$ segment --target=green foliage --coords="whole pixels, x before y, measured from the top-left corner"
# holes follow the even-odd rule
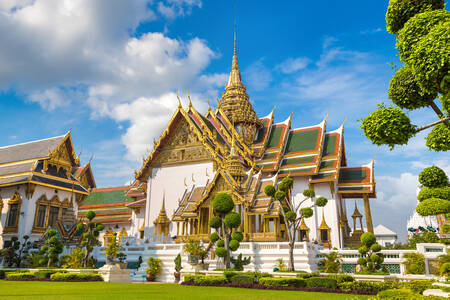
[[[446,276],[450,275],[450,262],[448,262],[443,264],[442,264],[439,269],[440,271],[440,275],[442,276]]]
[[[237,228],[240,226],[241,222],[241,218],[239,214],[235,212],[230,212],[225,216],[224,220],[224,224],[229,228]]]
[[[222,220],[221,218],[217,216],[213,216],[209,221],[209,225],[211,228],[215,228],[216,229],[220,228],[222,224]]]
[[[381,247],[382,249],[381,245],[380,245],[376,243],[374,244],[372,244],[370,248],[370,250],[374,251],[372,252],[377,252],[381,251]]]
[[[325,277],[330,278],[336,280],[337,284],[339,285],[340,283],[347,282],[354,282],[355,280],[353,276],[349,275],[328,275]]]
[[[93,273],[67,273],[57,272],[59,273],[55,273],[50,276],[50,279],[54,281],[103,281],[103,277],[99,274]]]
[[[190,282],[205,286],[212,285],[220,285],[225,284],[227,283],[227,279],[223,276],[215,276],[195,275],[188,275],[184,276],[184,282]]]
[[[283,201],[286,197],[286,192],[282,191],[283,190],[280,190],[276,191],[275,195],[275,199],[279,201]]]
[[[435,151],[449,151],[450,149],[450,128],[443,123],[441,123],[437,125],[433,127],[433,128],[427,136],[426,139],[426,146],[431,149]],[[449,25],[450,27],[450,22]]]
[[[306,279],[306,283],[307,287],[312,288],[321,288],[336,289],[337,287],[337,280],[333,279],[334,278],[320,277],[313,277]]]
[[[98,239],[100,232],[104,229],[104,225],[100,223],[96,223],[92,222],[96,215],[94,211],[88,211],[85,215],[89,222],[85,223],[79,223],[77,226],[78,231],[82,232],[82,237],[80,245],[84,248],[85,254],[83,263],[83,267],[88,267],[89,265],[91,252],[93,251],[93,247],[101,245],[100,241]]]
[[[40,252],[39,254],[43,256],[43,258],[47,264],[47,267],[49,267],[55,263],[57,263],[59,254],[61,254],[64,246],[57,236],[57,231],[53,229],[48,229],[44,235],[46,239],[43,246],[41,247]]]
[[[409,65],[412,62],[411,57],[415,49],[416,44],[422,39],[427,36],[430,31],[434,26],[447,20],[448,20],[450,15],[448,11],[444,10],[436,10],[432,11],[429,11],[418,14],[412,18],[407,22],[402,30],[400,30],[397,39],[397,48],[399,52],[401,60]]]
[[[415,46],[414,52],[412,52],[410,59],[410,63],[415,77],[419,85],[424,92],[433,93],[445,93],[450,91],[450,87],[444,77],[448,76],[450,61],[450,19],[447,22],[438,24],[432,27],[428,35],[420,40]]]
[[[249,257],[242,258],[242,254],[240,254],[235,258],[231,258],[231,262],[233,263],[235,271],[236,270],[242,271],[244,268],[244,266],[250,264],[251,258]]]
[[[367,263],[367,259],[364,257],[360,257],[359,259],[358,257],[357,263],[361,265],[366,265]]]
[[[376,238],[374,234],[370,232],[365,232],[367,233],[362,234],[360,238],[361,243],[367,247],[368,248],[369,248],[374,244],[376,243]]]
[[[285,184],[288,188],[289,189],[293,187],[294,180],[290,177],[285,177],[284,179],[283,177],[282,183]]]
[[[404,255],[405,261],[402,263],[405,265],[407,274],[424,274],[425,272],[425,262],[423,254],[417,253],[407,253]]]
[[[284,261],[283,258],[280,258],[276,260],[276,263],[274,267],[280,271],[284,271],[287,270],[287,266]]]
[[[389,86],[389,90],[388,94],[393,103],[402,108],[410,110],[417,109],[423,107],[429,106],[432,101],[436,98],[437,94],[426,94],[422,95],[422,92],[415,79],[414,75],[409,67],[405,67],[398,70],[396,74],[392,78]]]
[[[75,268],[79,268],[83,267],[84,254],[80,247],[76,247],[71,253],[71,254],[63,256],[61,260],[61,264],[62,268],[71,268],[69,269]]]
[[[215,250],[215,254],[219,257],[224,258],[227,254],[227,252],[225,248],[223,247],[217,247]]]
[[[24,279],[35,278],[34,273],[28,272],[11,272],[13,273],[8,273],[6,274],[6,278],[12,280],[19,280]]]
[[[318,265],[320,265],[319,270],[324,272],[327,273],[337,273],[340,271],[342,260],[338,252],[333,251],[328,254],[323,253],[324,259],[319,260]]]
[[[88,211],[85,215],[86,218],[90,221],[91,221],[95,218],[96,214],[94,211]]]
[[[219,240],[220,238],[217,232],[212,232],[209,237],[210,237],[211,242],[215,243],[215,242]],[[218,227],[215,227],[211,226],[211,222],[210,225],[210,227],[216,228]]]
[[[301,213],[304,218],[308,218],[312,216],[313,216],[313,211],[311,207],[306,207],[301,209]]]
[[[270,197],[273,197],[275,194],[276,190],[274,186],[273,185],[269,185],[264,188],[264,190],[265,194]]]
[[[19,238],[15,236],[11,237],[11,244],[7,248],[0,250],[0,256],[4,256],[4,262],[5,266],[11,267],[13,266],[20,267],[21,263],[24,258],[28,257],[29,250],[33,247],[33,243],[29,242],[29,236],[25,234],[22,238],[23,240],[21,244]]]
[[[107,257],[107,259],[111,259],[113,263],[116,260],[118,252],[119,253],[123,249],[120,245],[117,236],[117,234],[113,234],[115,235],[109,239],[109,241],[108,245],[105,250],[105,253]]]
[[[44,279],[50,279],[51,275],[62,271],[54,270],[40,270],[36,272],[35,271],[34,276],[35,278]]]
[[[400,300],[421,299],[421,297],[413,292],[409,289],[391,289],[383,291],[382,291],[377,294],[377,299],[381,299]]]
[[[414,135],[413,131],[415,127],[411,123],[409,118],[401,109],[394,107],[387,107],[381,104],[378,109],[371,113],[366,118],[362,119],[361,129],[363,129],[366,136],[374,144],[379,146],[382,145],[388,145],[392,151],[395,145],[400,145],[407,144],[409,139]]]
[[[441,9],[445,7],[444,0],[422,0],[418,1],[404,0],[390,0],[389,3],[386,15],[387,30],[393,34],[397,34],[403,27],[407,21],[415,15],[422,12],[432,10]]]
[[[231,196],[229,194],[222,192],[223,193],[218,193],[215,197],[212,203],[214,211],[220,214],[226,214],[230,212],[234,209],[234,203]]]
[[[220,239],[220,241],[219,239],[216,243],[216,247],[224,247],[225,245],[224,241]]]
[[[432,188],[424,187],[419,193],[417,199],[421,202],[424,200],[431,198],[437,198],[441,199],[450,200],[450,186],[446,186],[448,187]]]
[[[442,214],[450,213],[450,201],[436,198],[429,198],[419,203],[416,208],[416,212],[420,215],[422,216],[426,216]]]
[[[306,285],[306,280],[301,278],[288,278],[268,277],[263,277],[259,279],[259,284],[266,286],[273,287],[305,287]]]
[[[242,242],[242,241],[244,237],[243,233],[241,232],[235,231],[237,232],[232,233],[231,238],[240,242]]]
[[[293,222],[296,220],[297,216],[295,212],[293,211],[289,211],[285,213],[285,217],[288,221]]]
[[[250,275],[244,274],[238,274],[240,275],[236,275],[231,278],[230,283],[235,284],[250,284],[254,283],[254,277]]]
[[[232,239],[231,239],[229,243],[229,246],[230,250],[234,252],[235,251],[239,248],[240,244],[239,241]]]
[[[148,267],[145,272],[149,275],[155,276],[159,276],[162,272],[162,261],[159,259],[151,257],[149,257],[147,261]]]
[[[419,182],[425,187],[435,188],[436,187],[444,187],[448,186],[448,178],[444,171],[440,168],[436,166],[432,166],[424,169],[419,175]]]
[[[180,252],[174,260],[175,266],[175,270],[176,272],[180,272],[182,268],[181,261],[181,255]]]
[[[200,244],[200,242],[189,239],[185,244],[183,250],[184,252],[189,254],[194,261],[203,260],[207,256],[207,252],[205,248]]]
[[[124,263],[126,259],[127,255],[125,253],[121,252],[120,252],[118,253],[117,254],[117,259],[120,263]]]
[[[317,197],[315,204],[319,207],[323,207],[327,204],[328,200],[327,198],[323,197],[319,197],[318,199]]]
[[[315,191],[312,189],[306,189],[303,191],[303,195],[306,197],[310,197],[309,198],[315,197]]]
[[[231,282],[232,277],[233,277],[240,274],[241,273],[233,272],[235,271],[225,270],[223,273],[227,280],[227,282]]]

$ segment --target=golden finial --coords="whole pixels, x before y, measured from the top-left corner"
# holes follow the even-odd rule
[[[208,110],[209,111],[211,111],[211,107],[209,97],[207,96]]]
[[[195,184],[194,174],[192,172],[192,182],[194,182]]]
[[[328,119],[329,115],[329,112],[327,112],[326,117],[325,115],[324,121]]]
[[[184,185],[187,189],[186,177],[184,179]]]
[[[182,107],[180,98],[178,94],[178,89],[176,92],[176,96],[178,100],[178,108],[181,109]]]
[[[189,107],[192,107],[192,104],[189,92],[189,88],[188,90],[188,95],[189,103]]]
[[[277,106],[276,104],[275,104],[272,110],[272,114],[273,113]]]
[[[161,211],[164,211],[165,209],[165,189],[163,192],[163,198]]]
[[[343,125],[347,122],[348,116],[347,114],[342,124]]]

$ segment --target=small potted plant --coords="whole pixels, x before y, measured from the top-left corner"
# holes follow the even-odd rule
[[[127,255],[125,253],[121,252],[120,251],[117,255],[117,259],[119,262],[115,265],[122,269],[125,269],[127,267],[127,263],[125,262]]]
[[[174,258],[175,268],[174,276],[175,278],[175,283],[179,283],[181,275],[180,271],[181,271],[182,268],[181,263],[181,256],[179,253],[175,259]]]
[[[147,262],[148,266],[148,267],[146,270],[147,275],[146,277],[147,281],[155,281],[156,277],[160,275],[162,272],[162,263],[160,259],[149,257]]]
[[[116,261],[117,255],[121,249],[121,247],[117,239],[117,234],[113,234],[115,235],[109,238],[108,239],[108,245],[105,251],[106,259],[106,263],[109,265],[114,265]]]
[[[200,243],[200,242],[192,240],[188,240],[186,244],[184,246],[184,252],[188,254],[188,261],[189,263],[194,269],[203,270],[207,269],[207,267],[204,263],[204,259],[208,256],[208,252]]]

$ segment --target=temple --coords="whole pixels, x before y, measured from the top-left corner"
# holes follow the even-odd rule
[[[182,107],[180,99],[178,107],[158,140],[153,143],[153,151],[143,161],[142,167],[135,174],[135,179],[125,194],[133,201],[126,205],[132,211],[129,233],[149,241],[174,241],[180,243],[190,239],[208,242],[211,230],[207,223],[214,214],[211,203],[217,193],[226,192],[233,196],[235,211],[241,215],[242,222],[240,229],[245,235],[244,241],[278,242],[287,240],[286,227],[280,214],[280,209],[264,192],[264,186],[275,185],[287,175],[294,179],[293,194],[296,200],[303,200],[303,189],[313,188],[317,197],[324,196],[330,201],[324,208],[315,208],[313,217],[302,220],[297,241],[312,241],[329,248],[342,248],[359,244],[359,237],[365,230],[374,232],[369,200],[375,198],[374,161],[355,167],[348,166],[344,140],[344,125],[328,130],[326,116],[320,123],[301,127],[293,127],[291,114],[282,122],[274,122],[274,109],[266,116],[258,117],[251,103],[239,69],[235,34],[231,73],[216,108],[209,107],[204,115],[197,111],[190,100],[187,108]],[[355,211],[348,213],[345,202],[354,198]],[[349,213],[353,220],[353,224],[349,224]],[[363,214],[359,211],[358,206],[363,209]],[[365,217],[365,227],[361,220]]]

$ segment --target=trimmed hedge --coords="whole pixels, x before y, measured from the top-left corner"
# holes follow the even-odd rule
[[[378,282],[358,281],[355,281],[351,282],[343,282],[339,284],[338,283],[338,288],[344,291],[375,291],[377,292],[385,290],[399,287],[399,283],[389,282]]]
[[[4,270],[0,270],[0,279],[4,279],[5,277],[5,271]]]
[[[334,278],[320,277],[313,277],[306,279],[306,283],[307,287],[314,288],[321,288],[336,289],[337,287],[337,280],[333,279]]]
[[[195,275],[187,275],[184,277],[184,281],[187,282],[195,283],[199,285],[218,285],[225,284],[228,282],[227,281],[226,277],[222,276],[215,276]]]
[[[267,277],[263,277],[259,279],[259,284],[266,286],[285,287],[305,287],[306,283],[304,279],[298,278],[287,278]]]
[[[325,277],[328,278],[330,278],[336,280],[337,282],[337,284],[339,284],[343,282],[351,282],[355,281],[354,277],[353,277],[350,275],[329,275]]]
[[[305,279],[313,277],[318,277],[320,276],[320,272],[316,271],[317,272],[307,273],[300,273],[296,275],[297,277]]]
[[[230,281],[230,283],[235,284],[250,284],[255,283],[255,278],[253,275],[245,274],[240,274],[233,276]]]
[[[391,289],[379,292],[377,295],[377,299],[381,299],[400,300],[408,300],[419,299],[423,299],[424,297],[415,293],[409,289],[403,289]]]
[[[103,277],[99,274],[91,273],[68,273],[58,272],[53,274],[50,277],[51,280],[58,281],[103,281]]]
[[[40,279],[50,279],[51,275],[57,273],[67,273],[67,271],[59,270],[40,270],[34,273],[34,277]]]
[[[11,273],[7,273],[6,276],[7,279],[16,280],[26,279],[35,278],[34,273],[28,272],[13,272]]]

